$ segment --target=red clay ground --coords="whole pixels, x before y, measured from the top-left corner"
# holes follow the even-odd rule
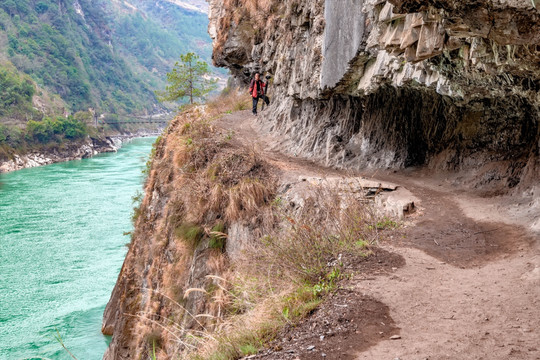
[[[377,174],[378,179],[393,182],[405,187],[420,199],[419,210],[405,221],[402,228],[396,231],[391,239],[379,245],[385,252],[377,253],[379,270],[358,262],[359,275],[343,284],[343,288],[298,326],[285,329],[271,350],[253,357],[268,359],[529,359],[540,359],[540,235],[526,231],[529,220],[540,214],[521,217],[506,211],[512,198],[481,198],[466,189],[456,188],[443,178],[412,173]],[[299,176],[351,175],[267,150],[274,140],[267,134],[261,133],[248,111],[228,115],[217,123],[225,132],[234,131],[234,140],[257,150],[270,162],[284,171],[282,176]],[[397,334],[401,338],[392,340],[391,336]]]

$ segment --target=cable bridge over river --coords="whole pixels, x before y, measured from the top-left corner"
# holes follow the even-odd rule
[[[100,116],[94,115],[94,124],[96,127],[106,125],[121,125],[142,124],[146,124],[159,125],[165,127],[172,118],[171,114],[166,114],[158,116],[131,116],[127,119],[108,119],[107,116],[112,114],[104,114]]]

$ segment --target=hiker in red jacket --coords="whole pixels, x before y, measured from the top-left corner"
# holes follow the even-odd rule
[[[269,106],[269,98],[265,95],[266,89],[268,85],[268,82],[263,82],[260,78],[260,73],[256,72],[254,79],[251,80],[249,91],[253,99],[253,107],[252,111],[254,115],[257,115],[257,108],[258,102],[260,98]]]

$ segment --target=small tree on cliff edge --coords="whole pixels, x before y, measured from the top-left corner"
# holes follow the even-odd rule
[[[210,92],[216,88],[217,80],[209,77],[210,70],[208,64],[203,61],[199,61],[200,57],[191,52],[189,53],[180,55],[180,61],[176,62],[172,71],[167,74],[167,80],[169,84],[164,92],[156,92],[157,96],[160,101],[176,101],[183,98],[189,98],[189,103],[193,104],[195,99],[199,98],[203,99]]]

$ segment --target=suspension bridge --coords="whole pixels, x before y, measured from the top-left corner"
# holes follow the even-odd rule
[[[146,124],[159,125],[166,126],[172,117],[167,114],[161,117],[141,116],[129,116],[129,119],[107,119],[107,115],[112,115],[110,114],[103,114],[98,117],[98,114],[94,114],[94,124],[96,127],[106,125],[118,125],[141,124]]]

